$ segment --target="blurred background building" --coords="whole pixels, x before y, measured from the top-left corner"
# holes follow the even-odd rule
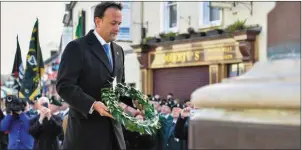
[[[175,97],[182,101],[190,98],[190,94],[197,88],[203,86],[220,82],[225,78],[238,76],[244,73],[250,69],[256,61],[266,61],[269,59],[274,59],[287,54],[297,54],[300,56],[301,46],[300,42],[301,22],[300,14],[301,6],[299,2],[179,2],[168,1],[170,2],[122,2],[124,7],[122,12],[123,16],[123,22],[120,27],[120,32],[116,43],[123,47],[125,54],[125,69],[126,83],[133,86],[147,94],[157,94],[164,96],[169,93],[173,93]],[[45,93],[56,93],[54,86],[56,81],[56,76],[60,61],[61,54],[68,43],[77,37],[86,35],[94,26],[93,15],[95,6],[101,2],[79,2],[74,1],[61,4],[65,6],[65,12],[62,16],[64,26],[59,46],[50,42],[47,46],[47,54],[43,54],[46,70],[44,78]],[[6,81],[1,80],[2,84]],[[8,84],[13,81],[9,80]]]
[[[265,61],[279,54],[292,52],[299,53],[300,47],[299,41],[300,22],[297,14],[300,12],[300,5],[295,5],[295,3],[283,2],[122,2],[124,7],[122,12],[123,14],[123,22],[120,28],[120,33],[116,42],[123,47],[125,54],[125,69],[126,83],[131,85],[148,94],[158,94],[164,96],[169,93],[173,93],[175,97],[183,101],[190,98],[190,94],[197,88],[205,85],[217,83],[227,78],[241,75],[250,69],[256,61]],[[95,7],[100,2],[71,2],[66,5],[66,11],[64,15],[63,22],[65,26],[62,41],[60,51],[62,51],[68,42],[76,38],[77,27],[81,26],[81,36],[86,35],[90,30],[94,28],[93,15]],[[279,24],[278,30],[283,30],[280,36],[274,29],[276,24]],[[268,16],[279,16],[273,18],[268,19]],[[284,39],[291,38],[285,41],[278,37],[283,37]],[[291,11],[283,12],[283,8]]]

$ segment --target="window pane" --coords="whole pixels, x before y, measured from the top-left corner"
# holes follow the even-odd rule
[[[238,72],[238,67],[237,69],[238,65],[239,64],[232,64],[228,65],[228,77],[233,77],[237,76]]]
[[[173,6],[169,6],[169,20],[170,18],[169,23],[169,28],[172,28],[176,26],[177,22],[177,5],[171,5]]]
[[[211,6],[210,11],[210,21],[213,21],[220,20],[220,12],[219,8],[212,8]]]
[[[239,75],[243,75],[241,74],[245,73],[245,65],[242,63],[239,64],[239,68],[238,72],[239,70]]]

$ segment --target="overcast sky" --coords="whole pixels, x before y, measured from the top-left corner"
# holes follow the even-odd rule
[[[15,54],[16,50],[16,39],[17,33],[19,36],[19,41],[21,49],[23,64],[25,69],[25,58],[27,54],[29,47],[29,42],[34,24],[37,17],[39,20],[39,31],[40,41],[42,52],[47,50],[46,49],[51,42],[55,45],[59,45],[61,34],[62,34],[63,26],[62,20],[64,15],[65,9],[65,2],[1,2],[1,74],[10,74],[11,72]],[[45,60],[48,58],[42,58]]]

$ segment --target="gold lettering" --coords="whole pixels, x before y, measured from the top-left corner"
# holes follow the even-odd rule
[[[164,59],[165,63],[169,63],[169,54],[168,54],[164,56]]]
[[[186,53],[187,59],[188,61],[192,61],[193,52],[191,51]]]
[[[228,54],[224,56],[224,59],[228,60],[233,59],[233,55],[232,54]]]
[[[182,62],[186,62],[186,52],[182,52],[181,60]]]
[[[172,61],[173,63],[177,62],[177,54],[172,53]]]
[[[201,52],[197,51],[196,50],[194,60],[196,60],[196,61],[200,59],[200,53]]]
[[[182,62],[182,57],[183,53],[179,52],[181,53],[177,53],[177,62]]]

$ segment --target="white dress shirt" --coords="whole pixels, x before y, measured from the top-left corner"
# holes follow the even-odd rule
[[[107,43],[106,42],[96,31],[95,29],[94,32],[93,32],[98,40],[101,44],[103,46],[105,44],[109,44],[110,48],[111,46],[111,42]],[[94,110],[93,107],[96,102],[96,100],[92,105],[90,110],[89,113],[90,114],[92,114]],[[112,59],[113,57],[112,58],[112,53],[110,50],[110,55]]]

